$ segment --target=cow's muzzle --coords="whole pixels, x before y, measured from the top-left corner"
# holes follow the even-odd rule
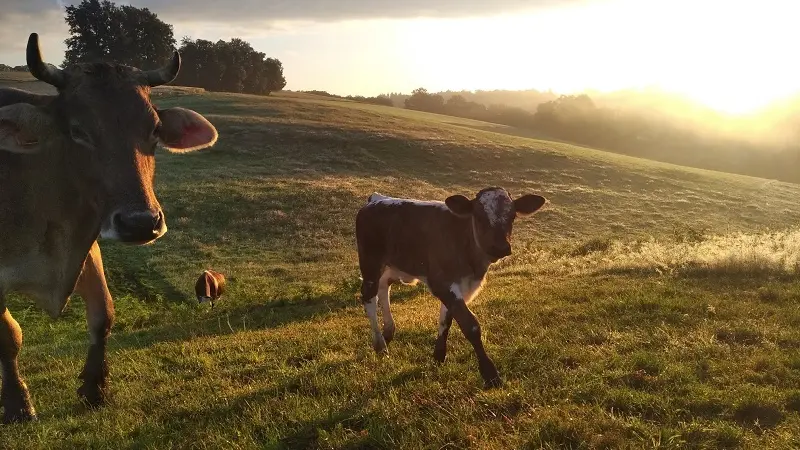
[[[502,245],[496,245],[491,248],[487,253],[494,258],[498,260],[511,255],[512,252],[510,244],[504,244]]]
[[[126,243],[141,245],[149,243],[157,239],[165,234],[167,230],[165,219],[163,212],[160,209],[155,211],[148,210],[140,211],[118,211],[112,214],[109,224],[101,230],[101,238],[117,240]]]

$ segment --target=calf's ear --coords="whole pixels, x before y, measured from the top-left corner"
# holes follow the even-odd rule
[[[40,136],[44,134],[51,122],[48,115],[33,105],[25,103],[17,103],[0,108],[0,151],[4,151],[19,154],[36,154],[42,149]]]
[[[514,200],[515,209],[517,216],[525,216],[533,213],[537,211],[546,204],[547,200],[543,196],[528,194]]]
[[[159,110],[158,114],[162,124],[158,136],[161,143],[170,151],[178,153],[185,153],[209,147],[215,144],[218,138],[218,133],[216,129],[208,120],[198,113],[189,109],[177,107]]]
[[[452,213],[460,217],[467,217],[471,215],[473,211],[473,205],[471,200],[462,195],[457,194],[449,197],[445,200],[445,204]]]

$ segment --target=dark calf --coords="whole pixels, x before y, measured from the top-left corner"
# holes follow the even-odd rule
[[[480,323],[467,305],[480,291],[490,265],[511,254],[511,236],[514,218],[537,212],[546,202],[546,198],[536,195],[525,195],[515,200],[501,187],[489,187],[482,190],[471,200],[461,195],[454,195],[441,202],[393,198],[374,193],[359,211],[356,218],[356,231],[360,270],[362,277],[362,301],[373,331],[373,346],[376,352],[387,352],[387,344],[394,337],[395,325],[390,309],[389,294],[391,285],[400,282],[412,285],[421,280],[441,302],[439,332],[433,356],[442,363],[446,357],[446,343],[451,324],[454,319],[473,347],[478,360],[480,372],[487,387],[499,386],[501,382],[498,371],[483,347]],[[377,310],[379,303],[383,314],[383,329],[378,325]]]

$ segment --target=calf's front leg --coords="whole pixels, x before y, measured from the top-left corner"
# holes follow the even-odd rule
[[[114,311],[113,300],[107,286],[99,245],[95,240],[86,259],[83,270],[76,285],[75,292],[83,297],[86,307],[86,314],[90,343],[88,354],[84,367],[79,377],[84,383],[77,389],[78,397],[91,407],[104,405],[109,396],[108,391],[109,372],[106,357],[107,342],[114,319]]]
[[[464,335],[471,344],[477,357],[480,373],[483,379],[486,388],[493,388],[502,386],[502,381],[495,365],[486,352],[481,339],[481,327],[476,317],[467,306],[465,300],[457,295],[447,287],[443,286],[437,286],[436,290],[433,290],[434,295],[440,299],[449,313],[456,322]],[[438,348],[439,342],[436,343]],[[446,338],[442,342],[446,342]]]
[[[446,359],[447,347],[447,341],[453,318],[445,305],[441,303],[438,327],[438,333],[434,350],[434,359],[442,364]]]
[[[35,420],[36,416],[27,387],[19,373],[18,364],[18,357],[22,344],[22,334],[20,326],[7,309],[4,300],[0,294],[0,308],[3,312],[0,316],[0,366],[2,366],[2,387],[0,391],[0,402],[3,408],[3,422],[8,423]]]

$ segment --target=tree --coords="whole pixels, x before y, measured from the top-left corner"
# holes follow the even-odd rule
[[[273,58],[267,58],[265,54],[254,50],[250,44],[238,38],[234,38],[227,42],[222,40],[215,42],[203,40],[193,40],[183,37],[180,50],[183,61],[182,68],[174,83],[180,85],[200,87],[210,91],[220,91],[266,95],[284,88],[286,83],[281,62]]]
[[[431,94],[424,88],[419,88],[412,91],[412,96],[405,100],[405,108],[410,109],[432,112],[442,112],[444,107],[444,100],[442,96],[437,94]]]
[[[149,69],[158,67],[171,57],[175,44],[172,26],[158,19],[157,15],[146,8],[138,8],[128,5],[118,6],[109,0],[83,0],[80,4],[67,6],[65,19],[69,27],[70,37],[65,40],[67,47],[64,66],[80,62],[114,62],[130,65],[144,69]]]
[[[266,88],[264,92],[267,95],[273,92],[282,90],[286,85],[286,81],[284,76],[282,63],[278,59],[268,58],[264,62],[264,74],[267,80]]]

